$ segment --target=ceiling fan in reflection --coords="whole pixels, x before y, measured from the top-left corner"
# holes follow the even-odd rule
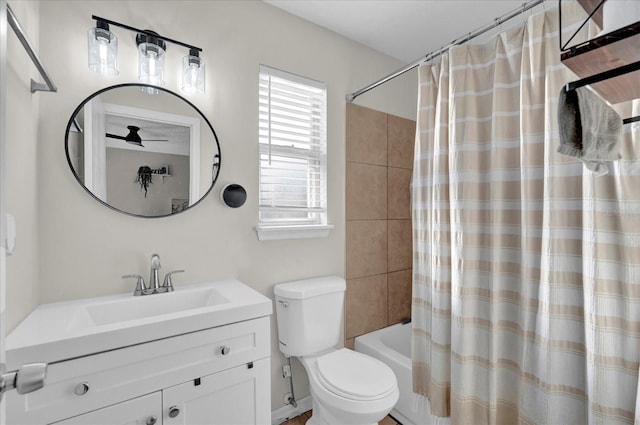
[[[140,129],[139,127],[130,125],[132,126],[126,126],[129,132],[126,136],[122,136],[109,133],[104,134],[108,137],[123,140],[130,144],[135,145],[140,147],[144,147],[141,141],[169,141],[166,139],[142,139],[138,133]]]

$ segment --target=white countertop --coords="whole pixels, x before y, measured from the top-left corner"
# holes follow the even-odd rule
[[[134,297],[131,293],[39,305],[6,338],[6,357],[8,370],[14,370],[27,363],[39,362],[52,363],[128,346],[269,315],[272,313],[272,300],[237,280],[230,279],[218,281],[177,286],[174,292]],[[104,315],[97,316],[96,311],[108,311],[112,311],[109,319],[104,319]],[[215,301],[206,302],[208,294],[215,294]],[[176,311],[182,304],[189,307]],[[202,299],[195,301],[203,293]]]

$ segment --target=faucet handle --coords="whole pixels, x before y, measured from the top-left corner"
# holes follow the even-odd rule
[[[144,290],[146,289],[143,277],[140,275],[135,274],[132,274],[128,275],[123,275],[122,278],[125,279],[132,278],[137,278],[136,287],[134,291],[134,296],[139,296],[144,294]]]
[[[174,290],[174,288],[172,282],[172,278],[171,276],[176,273],[181,273],[185,271],[186,270],[182,269],[180,270],[175,270],[170,272],[165,275],[162,287],[167,288],[166,291],[170,292]]]

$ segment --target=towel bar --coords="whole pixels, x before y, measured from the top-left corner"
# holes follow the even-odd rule
[[[57,92],[57,88],[48,74],[39,58],[32,47],[24,31],[17,20],[10,6],[7,3],[7,20],[13,30],[29,56],[41,75],[45,82],[44,84],[31,80],[31,92],[42,91]]]

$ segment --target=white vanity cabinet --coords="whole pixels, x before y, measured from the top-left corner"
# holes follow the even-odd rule
[[[270,370],[269,316],[258,318],[174,336],[62,361],[50,363],[45,385],[41,390],[25,395],[9,393],[7,399],[7,423],[12,425],[29,424],[99,425],[103,424],[160,425],[269,424],[271,420],[270,409]]]
[[[161,424],[162,404],[162,398],[160,392],[159,392],[123,402],[91,412],[61,421],[54,423],[57,425],[154,425]]]
[[[263,359],[248,365],[243,365],[221,372],[201,378],[198,382],[191,381],[162,391],[163,405],[163,425],[238,425],[259,423],[264,424],[270,423],[270,415],[258,417],[258,412],[269,412],[270,389],[262,383],[269,380],[269,359]]]

